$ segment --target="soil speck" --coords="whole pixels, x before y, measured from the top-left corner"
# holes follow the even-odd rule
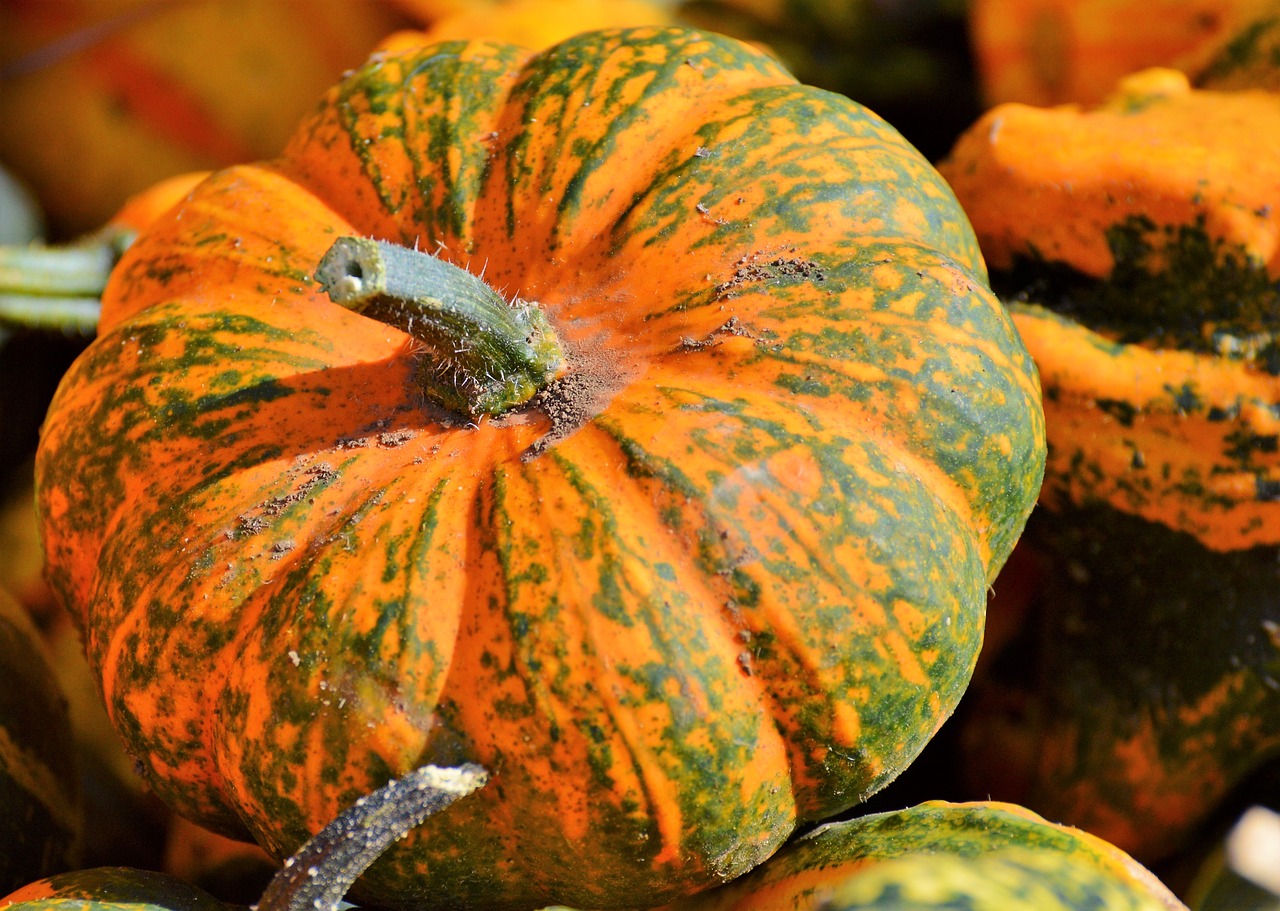
[[[605,408],[620,386],[622,378],[615,359],[617,351],[584,345],[569,354],[569,366],[567,372],[549,384],[534,396],[530,403],[550,418],[551,428],[522,454],[523,461],[530,461],[589,422]]]
[[[826,281],[825,271],[817,264],[805,258],[789,254],[795,254],[795,247],[787,247],[778,255],[761,251],[745,255],[735,263],[734,271],[730,278],[715,287],[716,298],[722,300],[743,293],[751,284],[789,284],[804,282],[819,284]]]

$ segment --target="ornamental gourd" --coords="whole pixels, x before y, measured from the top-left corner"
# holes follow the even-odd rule
[[[1043,429],[1036,373],[1005,311],[989,290],[972,229],[943,180],[889,125],[849,99],[798,84],[769,57],[728,38],[675,27],[588,32],[538,54],[494,42],[446,43],[376,55],[330,92],[276,161],[219,171],[133,243],[110,278],[97,339],[67,374],[50,409],[37,458],[37,493],[51,585],[80,620],[110,715],[157,794],[184,814],[285,855],[354,796],[421,763],[478,762],[493,772],[490,785],[396,844],[355,886],[357,900],[392,908],[650,905],[736,876],[772,853],[797,826],[851,807],[895,777],[951,712],[968,682],[981,637],[986,588],[1018,537],[1042,477]]]
[[[975,710],[976,773],[983,790],[1088,829],[1149,862],[1174,852],[1236,784],[1280,749],[1280,340],[1276,318],[1280,270],[1280,163],[1270,151],[1280,133],[1280,94],[1192,90],[1182,73],[1157,69],[1134,75],[1097,109],[999,106],[968,130],[942,168],[971,217],[999,287],[1041,372],[1051,451],[1040,505],[1026,539],[1048,557],[1049,572],[1031,625],[1009,651],[1030,655],[1018,675],[975,688],[973,707],[992,702],[1016,707],[1010,715]],[[1009,752],[1030,756],[1026,790],[1007,790],[998,780]],[[1004,750],[993,731],[1002,731],[1031,750]]]

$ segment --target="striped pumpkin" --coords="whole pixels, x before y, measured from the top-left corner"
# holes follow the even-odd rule
[[[1043,428],[1036,374],[1004,310],[990,292],[971,227],[937,172],[882,120],[845,98],[798,84],[770,58],[734,40],[673,27],[586,33],[539,55],[497,43],[446,43],[379,55],[333,89],[276,162],[218,172],[128,249],[105,292],[99,336],[69,372],[51,406],[37,459],[38,496],[51,586],[82,623],[111,716],[157,793],[183,813],[230,834],[243,829],[281,858],[353,798],[410,767],[473,760],[493,771],[491,785],[398,843],[363,879],[355,894],[389,908],[648,905],[734,877],[770,854],[797,826],[854,806],[909,764],[961,697],[979,648],[986,590],[1021,530],[1042,476]],[[494,309],[539,324],[563,353],[525,405],[492,415],[464,396],[493,369],[475,354],[520,349],[527,332],[431,337],[420,330],[426,292],[384,300],[401,329],[331,302],[312,275],[338,238],[373,236],[414,270],[445,270],[533,303]],[[361,285],[344,272],[329,287]]]
[[[942,168],[971,215],[1000,288],[1041,373],[1051,448],[1044,489],[1028,538],[1050,558],[1051,570],[1030,630],[1009,651],[1033,655],[1025,672],[979,689],[973,704],[1013,708],[1003,714],[976,710],[974,770],[984,790],[1095,832],[1147,861],[1175,851],[1235,785],[1280,748],[1280,324],[1280,163],[1270,151],[1280,133],[1280,94],[1192,90],[1178,71],[1152,70],[1130,77],[1107,103],[1095,109],[998,106],[966,133]],[[995,778],[1010,742],[1029,760],[1024,789],[1007,790]]]
[[[932,801],[915,806],[824,825],[791,843],[761,867],[728,886],[701,894],[676,906],[681,911],[907,911],[963,909],[967,911],[1186,911],[1186,907],[1152,874],[1119,849],[1084,831],[1052,823],[1019,806],[996,802],[953,803]]]

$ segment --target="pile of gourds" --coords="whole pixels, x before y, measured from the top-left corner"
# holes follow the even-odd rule
[[[4,9],[0,111],[14,111],[0,153],[44,206],[52,244],[15,240],[0,252],[0,321],[20,342],[55,324],[78,332],[56,388],[30,393],[44,415],[31,461],[9,466],[41,543],[37,566],[0,574],[0,589],[18,593],[12,647],[0,656],[0,783],[1,904],[311,907],[531,909],[549,906],[706,911],[840,908],[1162,909],[1274,908],[1280,901],[1235,853],[1210,854],[1245,808],[1280,807],[1280,340],[1280,187],[1277,5],[1178,3],[1100,101],[1072,80],[1136,13],[1126,2],[921,4],[931,21],[972,22],[972,107],[943,154],[925,154],[933,138],[860,102],[866,67],[821,65],[880,42],[915,60],[921,33],[889,29],[870,5],[809,1],[790,23],[780,4],[511,0],[334,5],[289,36],[306,54],[261,46],[290,5],[204,0],[189,5]],[[93,836],[120,800],[160,820],[169,860],[153,864]],[[268,79],[273,117],[237,104],[253,78]],[[214,47],[196,79],[179,53],[188,34]],[[253,126],[220,146],[197,138],[221,123]],[[105,798],[88,766],[126,764]],[[67,706],[66,636],[81,659]],[[1044,46],[1059,53],[1046,99]],[[110,745],[84,750],[89,725]]]

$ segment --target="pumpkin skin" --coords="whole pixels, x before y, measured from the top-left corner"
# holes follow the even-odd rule
[[[1193,90],[1180,72],[1154,69],[1127,79],[1108,103],[1092,111],[999,106],[975,124],[940,167],[968,211],[1001,289],[1028,299],[1038,294],[1059,313],[1034,304],[1016,305],[1019,330],[1037,355],[1043,383],[1055,389],[1059,442],[1053,447],[1042,500],[1053,506],[1100,502],[1193,536],[1209,549],[1221,551],[1280,545],[1280,513],[1269,491],[1280,484],[1280,459],[1265,440],[1275,420],[1267,412],[1279,396],[1269,314],[1280,275],[1280,165],[1256,150],[1280,131],[1280,96],[1260,91],[1220,92]]]
[[[1280,130],[1280,95],[1192,90],[1184,74],[1158,69],[1131,76],[1110,101],[1094,110],[1000,106],[974,126],[941,167],[972,215],[1000,290],[1041,372],[1051,447],[1044,488],[1025,540],[1046,557],[1046,576],[1023,635],[1009,645],[996,673],[974,689],[969,765],[977,788],[1094,832],[1150,863],[1186,845],[1196,826],[1251,772],[1280,750],[1280,639],[1276,627],[1280,581],[1280,461],[1275,450],[1280,364],[1274,347],[1280,167],[1263,149]],[[1030,761],[1008,780],[999,775],[1010,753]],[[1072,136],[1071,163],[1056,148]],[[1025,207],[996,210],[1017,195]]]
[[[68,869],[78,860],[83,822],[71,725],[66,698],[59,687],[33,624],[6,592],[0,590],[0,889],[6,892],[33,878]]]
[[[695,896],[676,906],[682,911],[816,911],[821,908],[891,911],[964,908],[973,911],[1080,911],[1091,908],[1167,911],[1186,907],[1151,873],[1114,846],[1086,832],[1049,822],[1020,806],[997,802],[955,803],[932,801],[915,806],[824,825],[789,844],[770,860],[736,882]]]
[[[830,817],[885,785],[915,756],[962,695],[979,646],[986,589],[1019,534],[1043,473],[1043,426],[1035,372],[1004,310],[990,292],[968,220],[932,167],[879,118],[843,97],[799,85],[769,57],[730,39],[678,28],[589,32],[538,54],[495,43],[445,44],[377,56],[333,90],[276,162],[218,172],[130,247],[105,292],[100,335],[66,376],[47,418],[36,465],[49,583],[81,621],[110,714],[157,793],[184,814],[283,856],[354,796],[421,762],[478,761],[494,774],[483,792],[433,818],[374,865],[352,894],[386,908],[650,905],[736,876],[769,855],[799,823]],[[444,255],[544,308],[572,354],[567,382],[593,393],[578,424],[556,425],[538,407],[475,423],[425,406],[412,383],[417,367],[407,335],[329,303],[309,275],[340,233],[368,234]]]

